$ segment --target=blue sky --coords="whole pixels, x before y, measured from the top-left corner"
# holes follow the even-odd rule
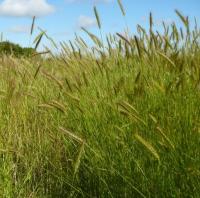
[[[9,40],[13,42],[18,43],[24,46],[28,46],[30,42],[30,35],[29,35],[31,23],[31,15],[37,15],[36,25],[46,30],[50,36],[54,38],[56,42],[73,39],[75,32],[81,35],[87,39],[80,30],[81,25],[93,32],[98,34],[97,28],[93,11],[93,6],[96,5],[102,22],[103,33],[109,33],[122,32],[125,27],[125,22],[116,0],[40,0],[0,0],[0,32],[3,32],[4,40]],[[180,22],[174,12],[175,8],[179,10],[185,15],[188,15],[192,20],[195,16],[200,22],[200,0],[122,0],[122,2],[126,11],[126,22],[133,33],[137,24],[141,24],[142,26],[147,27],[148,21],[148,17],[150,10],[153,14],[155,22],[158,28],[161,21],[163,20],[169,23],[172,21]],[[37,35],[38,31],[37,30],[33,36]]]

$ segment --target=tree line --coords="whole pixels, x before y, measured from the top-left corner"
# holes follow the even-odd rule
[[[28,57],[32,55],[36,52],[35,49],[34,49],[30,47],[22,47],[18,44],[13,43],[9,41],[3,41],[1,42],[0,43],[0,55],[6,54],[7,55],[12,55],[18,57],[25,56],[23,57]]]

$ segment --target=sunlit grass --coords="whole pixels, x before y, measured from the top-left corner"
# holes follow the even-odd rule
[[[178,29],[175,24],[168,25],[163,23],[164,33],[162,34],[154,30],[152,15],[150,13],[150,27],[149,32],[138,25],[138,35],[117,34],[107,36],[107,43],[103,43],[102,39],[84,29],[94,43],[93,48],[89,47],[83,39],[77,36],[74,42],[66,43],[61,43],[62,51],[57,57],[48,50],[44,52],[50,54],[45,58],[40,57],[43,53],[35,54],[30,58],[16,58],[12,56],[1,55],[0,61],[0,196],[5,197],[194,197],[198,198],[200,193],[200,83],[200,61],[199,38],[200,32],[198,28],[190,29],[188,18],[176,11],[177,15],[183,23],[184,29]],[[57,47],[53,40],[42,30],[35,40],[35,50],[39,46],[44,35]],[[101,24],[96,7],[95,12],[99,27],[101,31]],[[126,15],[120,0],[118,1],[123,15]],[[32,33],[34,28],[35,18],[33,18]]]

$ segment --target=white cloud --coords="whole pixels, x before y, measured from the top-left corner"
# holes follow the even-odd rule
[[[94,0],[94,2],[99,3],[109,3],[114,1],[112,0]]]
[[[65,0],[65,2],[70,3],[80,3],[83,2],[81,3],[85,2],[98,3],[109,3],[114,1],[112,0]]]
[[[30,27],[29,26],[25,26],[24,24],[24,26],[18,25],[19,26],[14,26],[8,29],[9,32],[16,33],[29,33],[30,31]]]
[[[46,0],[2,0],[4,1],[0,3],[0,15],[7,16],[24,17],[31,16],[29,17],[36,16],[43,16],[51,13],[54,11],[54,7],[48,3],[47,2]]]
[[[64,32],[57,32],[52,34],[53,37],[65,37],[69,36],[70,33],[66,31],[62,31]]]
[[[80,28],[82,27],[86,28],[89,28],[95,26],[96,26],[96,19],[94,18],[82,15],[78,18],[77,26]]]

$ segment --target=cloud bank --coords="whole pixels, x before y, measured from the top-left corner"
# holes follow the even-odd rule
[[[42,16],[44,16],[54,12],[55,8],[51,5],[45,0],[3,0],[0,4],[0,15],[3,16],[23,17]]]

